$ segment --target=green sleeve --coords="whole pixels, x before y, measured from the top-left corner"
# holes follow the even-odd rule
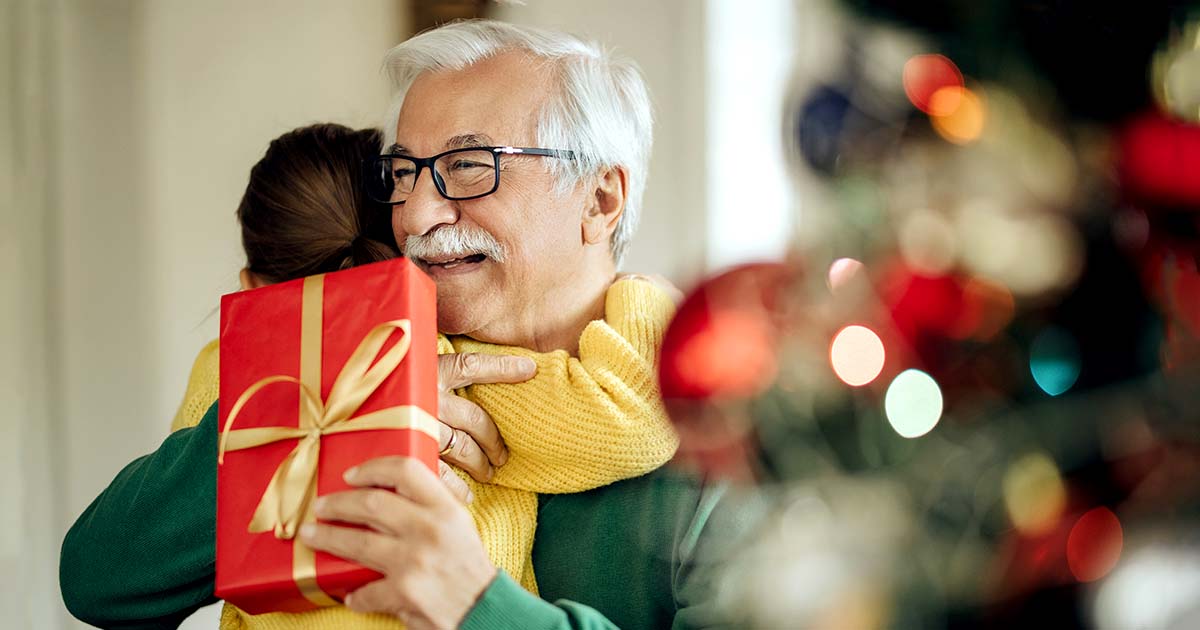
[[[73,615],[90,624],[113,629],[174,628],[196,609],[216,601],[213,592],[215,566],[216,424],[217,407],[214,403],[197,427],[179,430],[169,435],[156,451],[127,465],[74,523],[63,542],[60,563],[60,584],[65,604]]]
[[[738,627],[738,620],[729,618],[717,603],[718,582],[729,559],[739,553],[760,522],[761,509],[755,505],[757,494],[734,489],[723,483],[708,483],[665,468],[646,475],[582,493],[540,496],[539,522],[533,548],[533,562],[541,597],[556,604],[540,603],[545,615],[561,609],[557,628],[621,627],[627,630],[673,628],[677,629]],[[480,606],[488,606],[491,625],[471,626],[475,628],[499,628],[522,622],[533,596],[481,599]],[[468,619],[475,621],[474,610]]]
[[[552,604],[541,599],[526,591],[504,572],[500,571],[476,604],[461,623],[460,630],[492,630],[519,626],[528,630],[565,630],[572,629],[589,630],[616,629],[614,625],[598,612],[586,606],[566,600],[560,600]]]

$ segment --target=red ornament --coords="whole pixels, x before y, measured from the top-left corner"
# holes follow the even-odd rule
[[[1013,296],[1003,285],[983,279],[954,274],[932,276],[918,273],[902,265],[895,265],[880,282],[880,291],[890,310],[897,330],[912,344],[919,345],[924,339],[937,338],[958,340],[973,339],[985,341],[995,336],[1007,325],[1014,315],[1015,305]]]
[[[660,384],[664,398],[697,400],[753,397],[768,387],[774,379],[777,368],[777,346],[783,295],[792,274],[784,265],[763,263],[739,266],[705,281],[684,300],[664,338],[660,366]]]
[[[907,96],[912,104],[921,111],[934,116],[946,116],[952,114],[957,106],[957,99],[939,103],[932,96],[943,88],[960,88],[964,86],[963,76],[955,64],[947,57],[937,54],[923,54],[912,57],[905,63],[902,73],[902,82]]]
[[[751,462],[755,455],[752,420],[745,402],[767,389],[775,380],[778,364],[778,346],[784,319],[784,303],[795,272],[782,264],[761,264],[738,266],[703,282],[684,300],[664,337],[659,368],[660,385],[666,408],[679,433],[681,442],[676,462],[698,468],[705,474],[737,479],[753,478]]]
[[[1185,123],[1166,118],[1161,113],[1151,112],[1134,119],[1120,134],[1120,170],[1122,182],[1132,197],[1154,203],[1175,206],[1200,206],[1200,126]]]
[[[1091,509],[1080,517],[1072,528],[1067,541],[1067,557],[1070,570],[1078,581],[1087,582],[1098,580],[1108,574],[1116,564],[1120,557],[1123,544],[1123,532],[1119,520],[1111,511],[1103,507]]]

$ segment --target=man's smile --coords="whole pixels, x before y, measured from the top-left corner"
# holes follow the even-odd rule
[[[446,255],[429,258],[418,258],[413,260],[428,274],[434,277],[470,272],[478,268],[481,264],[489,259],[485,254],[479,253],[463,256]]]

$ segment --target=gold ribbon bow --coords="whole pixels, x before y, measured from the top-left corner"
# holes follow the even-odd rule
[[[351,418],[363,403],[402,362],[411,346],[411,320],[394,320],[377,325],[363,338],[337,376],[326,401],[320,399],[321,382],[323,274],[304,279],[303,291],[299,379],[284,375],[270,376],[257,381],[244,391],[234,404],[223,428],[218,460],[222,464],[225,452],[248,449],[288,439],[300,439],[295,447],[279,465],[258,504],[249,526],[251,533],[273,531],[276,539],[293,540],[300,525],[316,520],[311,509],[315,496],[321,436],[358,431],[389,429],[413,429],[437,439],[437,419],[417,406],[392,407]],[[247,402],[263,388],[279,382],[298,385],[300,397],[299,421],[296,427],[261,427],[231,430],[233,424]],[[316,585],[315,554],[311,548],[293,541],[293,578],[305,597],[321,607],[338,604]],[[403,337],[390,349],[375,361],[385,342],[395,330],[403,331]]]

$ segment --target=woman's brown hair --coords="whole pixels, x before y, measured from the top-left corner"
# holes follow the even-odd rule
[[[355,130],[336,124],[317,124],[291,131],[273,140],[263,158],[252,168],[248,185],[237,211],[242,230],[242,242],[247,258],[246,268],[265,283],[275,283],[397,257],[398,252],[390,224],[391,206],[371,201],[362,189],[364,161],[379,154],[381,135],[377,130]]]

